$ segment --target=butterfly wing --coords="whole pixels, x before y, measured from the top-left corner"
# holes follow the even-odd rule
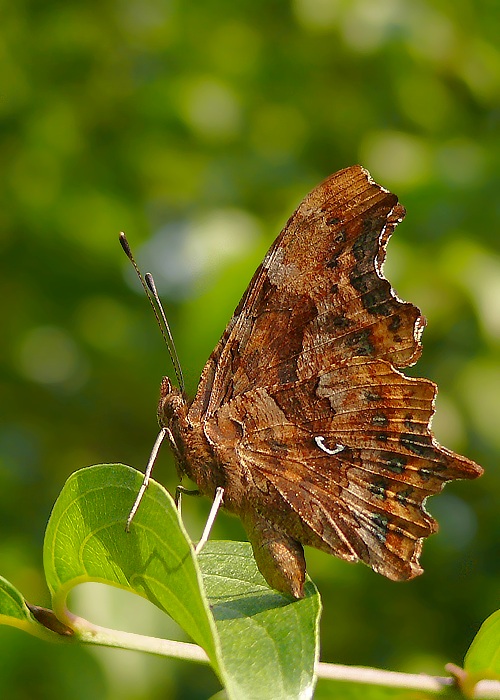
[[[228,442],[223,439],[229,425],[238,426],[238,438],[232,443],[245,475],[257,488],[249,488],[247,493],[258,494],[244,518],[248,530],[252,531],[254,518],[273,521],[276,528],[301,543],[313,546],[349,560],[361,560],[392,580],[410,579],[422,572],[418,562],[422,540],[437,529],[437,525],[424,509],[425,499],[441,490],[447,480],[477,477],[482,471],[476,464],[441,447],[433,438],[429,428],[436,390],[431,381],[406,378],[385,361],[354,358],[335,367],[319,377],[300,381],[294,384],[255,389],[238,396],[221,408],[207,426],[209,436],[217,446]],[[260,499],[262,492],[272,493],[273,498]]]
[[[417,308],[398,299],[382,273],[386,244],[395,226],[405,215],[404,209],[397,202],[397,197],[375,183],[361,166],[353,166],[329,177],[305,198],[274,243],[257,271],[203,372],[198,391],[190,411],[193,421],[200,421],[233,397],[259,386],[272,386],[318,375],[346,358],[360,356],[385,359],[398,368],[415,362],[420,354],[419,337],[425,322]]]
[[[243,518],[260,569],[272,586],[301,597],[305,573],[302,544],[311,545],[350,560],[361,560],[391,579],[408,579],[422,572],[418,562],[422,539],[436,530],[436,522],[425,512],[424,501],[451,479],[476,477],[483,471],[476,464],[441,447],[434,440],[429,428],[436,389],[432,382],[406,378],[397,370],[415,362],[421,353],[420,336],[425,322],[416,306],[400,301],[381,272],[387,241],[404,213],[395,196],[373,182],[365,169],[355,165],[330,177],[306,197],[278,237],[251,282],[232,319],[203,372],[198,392],[187,414],[191,425],[200,424],[215,456],[215,480],[225,487],[224,504]]]

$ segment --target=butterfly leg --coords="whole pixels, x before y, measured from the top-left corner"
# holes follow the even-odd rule
[[[180,483],[176,488],[174,497],[174,501],[178,511],[180,517],[182,511],[181,507],[182,499],[182,495],[199,496],[203,494],[197,489],[188,489],[183,486]]]
[[[181,495],[198,496],[202,496],[200,489],[188,489],[180,484],[176,487],[174,499],[176,505],[179,506],[181,499]]]
[[[298,541],[273,528],[269,522],[263,519],[256,518],[247,529],[248,534],[259,570],[272,588],[296,598],[304,598],[304,588],[306,565],[303,547]]]
[[[208,539],[214,522],[218,511],[221,505],[224,493],[224,488],[218,487],[216,491],[214,499],[204,530],[200,539],[195,548],[195,553],[199,554]]]
[[[164,439],[170,431],[167,428],[163,427],[157,437],[148,461],[145,472],[143,481],[138,494],[130,512],[126,524],[126,531],[129,531],[133,519],[139,507],[140,503],[149,483],[153,467],[161,445]]]

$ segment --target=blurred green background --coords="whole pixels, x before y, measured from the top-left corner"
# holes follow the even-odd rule
[[[423,547],[424,576],[405,584],[393,584],[360,565],[350,565],[310,550],[308,570],[323,594],[322,660],[440,674],[445,661],[459,663],[480,623],[499,606],[500,474],[496,458],[500,444],[500,252],[499,247],[500,5],[492,0],[258,0],[193,2],[150,0],[66,2],[2,2],[0,29],[0,243],[1,279],[0,571],[34,603],[49,604],[42,571],[42,539],[51,506],[69,473],[88,464],[119,461],[143,469],[157,431],[155,412],[160,377],[172,371],[155,322],[116,238],[125,229],[143,270],[152,272],[165,303],[191,394],[203,366],[266,249],[303,196],[329,173],[360,161],[380,183],[396,192],[409,212],[389,246],[386,273],[402,298],[418,304],[428,319],[423,358],[410,373],[431,378],[441,386],[434,428],[440,442],[484,465],[487,474],[477,483],[454,483],[428,505],[442,527]],[[112,699],[207,698],[220,687],[209,669],[132,653],[45,644],[6,627],[0,629],[0,693],[15,700],[59,697]],[[155,635],[183,635],[143,602],[97,585],[86,585],[74,594],[74,608],[95,622]],[[210,504],[186,499],[183,514],[194,539],[200,532]],[[155,477],[173,491],[177,477],[167,448],[157,463]],[[244,538],[240,522],[221,515],[213,537]]]

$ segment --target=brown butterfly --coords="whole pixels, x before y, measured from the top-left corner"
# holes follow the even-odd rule
[[[407,378],[398,370],[416,362],[421,352],[420,336],[426,321],[416,307],[399,299],[381,272],[388,239],[406,213],[395,195],[375,183],[364,168],[355,165],[330,176],[304,199],[266,255],[204,369],[195,398],[191,401],[165,377],[162,383],[158,415],[176,457],[179,474],[195,481],[201,493],[213,498],[218,488],[223,488],[223,507],[242,518],[260,571],[273,588],[298,598],[303,597],[306,566],[303,545],[309,545],[350,561],[360,560],[392,580],[410,579],[423,572],[418,562],[423,539],[437,530],[437,523],[424,509],[425,498],[440,491],[448,480],[480,477],[482,470],[477,464],[438,445],[429,429],[437,387],[430,380]]]

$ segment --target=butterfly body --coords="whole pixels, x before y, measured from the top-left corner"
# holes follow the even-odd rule
[[[304,545],[310,545],[350,561],[361,560],[392,580],[410,579],[423,571],[418,562],[423,539],[436,530],[436,523],[423,509],[426,497],[441,490],[447,480],[480,476],[481,467],[439,446],[429,429],[437,387],[428,380],[407,378],[398,370],[415,362],[421,353],[420,337],[425,321],[416,307],[399,299],[381,272],[387,240],[405,213],[395,196],[375,183],[362,167],[356,165],[331,176],[308,195],[288,222],[259,267],[223,335],[204,368],[196,396],[191,403],[165,379],[162,384],[158,416],[161,425],[167,428],[180,473],[192,478],[202,493],[213,498],[217,487],[224,487],[223,507],[242,518],[261,572],[272,587],[301,598],[305,579]]]
[[[279,492],[239,457],[238,443],[242,436],[236,420],[221,420],[217,444],[210,440],[206,435],[201,424],[191,422],[188,417],[190,406],[179,390],[172,386],[168,378],[164,378],[161,387],[159,409],[160,424],[168,428],[167,433],[176,460],[179,477],[186,476],[197,484],[200,493],[213,499],[218,487],[224,488],[223,505],[225,509],[241,518],[249,536],[259,568],[272,587],[296,597],[302,597],[306,566],[302,545],[299,541],[301,534],[300,517],[292,510],[283,512],[283,504]]]

